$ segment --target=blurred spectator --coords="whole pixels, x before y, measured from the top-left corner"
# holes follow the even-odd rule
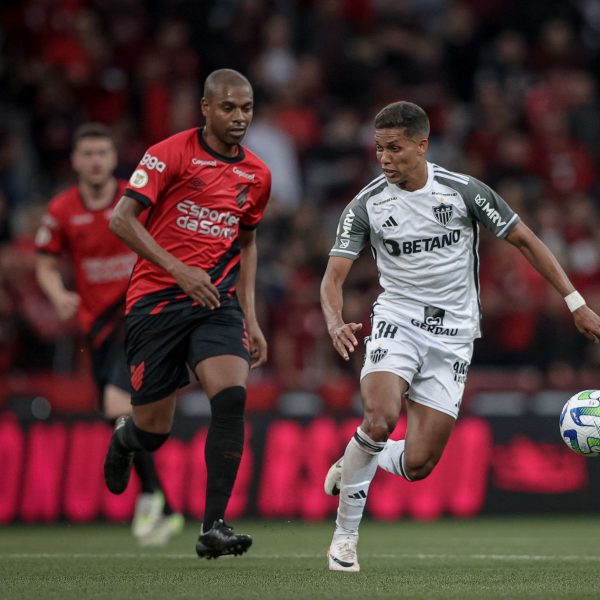
[[[551,191],[566,199],[572,193],[590,190],[597,180],[597,174],[596,167],[590,155],[582,145],[577,143],[571,136],[567,112],[557,109],[540,112],[535,123],[535,136],[533,141],[535,161],[532,170],[549,186]]]
[[[302,186],[300,168],[293,142],[290,136],[279,127],[275,119],[272,107],[267,104],[256,107],[254,119],[245,140],[245,144],[262,158],[272,172],[272,203],[268,209],[279,212],[290,213],[297,208],[302,196]]]
[[[488,242],[486,255],[482,257],[480,270],[481,292],[481,301],[484,308],[484,324],[486,338],[478,343],[478,353],[484,355],[477,359],[481,362],[515,367],[524,364],[535,364],[536,360],[534,352],[536,345],[536,324],[546,296],[547,286],[544,280],[518,251],[507,252],[502,240],[495,239]]]
[[[597,83],[587,71],[578,70],[567,73],[565,79],[565,88],[569,90],[567,104],[570,125],[575,139],[583,142],[594,159],[596,169],[600,158],[600,104],[598,100],[598,94]]]
[[[554,18],[544,22],[540,31],[537,43],[533,48],[531,53],[530,64],[534,71],[546,72],[550,70],[559,68],[566,71],[583,66],[584,60],[578,41],[575,36],[571,24],[564,19]]]
[[[289,86],[294,77],[297,65],[297,60],[293,53],[291,45],[291,32],[288,19],[281,15],[273,15],[267,19],[264,25],[264,45],[257,57],[254,67],[257,84],[267,89]]]
[[[364,186],[370,175],[369,167],[371,156],[360,142],[360,134],[362,122],[358,111],[347,108],[335,111],[323,128],[320,143],[313,146],[305,159],[305,165],[307,196],[311,201],[320,203],[329,200],[339,203],[347,201]]]

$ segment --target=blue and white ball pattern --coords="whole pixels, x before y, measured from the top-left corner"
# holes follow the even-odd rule
[[[584,390],[572,396],[566,403],[561,413],[559,423],[561,435],[567,446],[577,454],[588,457],[594,457],[600,455],[600,390]]]

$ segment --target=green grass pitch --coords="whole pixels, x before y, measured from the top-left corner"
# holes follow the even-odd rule
[[[332,523],[248,521],[236,523],[236,529],[254,535],[254,545],[244,557],[225,557],[210,561],[196,559],[194,546],[199,524],[188,524],[184,533],[164,548],[138,548],[126,525],[95,525],[11,526],[0,528],[0,598],[8,600],[91,599],[172,600],[188,598],[208,600],[242,600],[397,599],[562,599],[600,598],[600,517],[594,515],[575,518],[557,517],[445,520],[428,523],[408,521],[388,523],[364,522],[359,546],[360,574],[327,572],[325,554],[332,530]]]

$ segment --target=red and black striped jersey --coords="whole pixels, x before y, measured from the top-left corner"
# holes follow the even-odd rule
[[[146,221],[148,231],[159,245],[185,264],[206,270],[221,295],[233,295],[239,273],[240,249],[238,238],[239,228],[253,230],[261,219],[270,194],[271,174],[267,167],[255,154],[240,145],[237,157],[227,157],[217,153],[204,142],[202,128],[194,128],[174,135],[149,148],[131,177],[125,195],[135,199],[148,208],[150,213]],[[173,310],[190,305],[191,300],[181,289],[170,274],[146,259],[139,258],[134,269],[127,295],[126,312],[155,314],[163,310]]]
[[[67,254],[73,262],[76,290],[81,299],[78,317],[82,330],[87,333],[98,334],[100,330],[113,325],[123,317],[123,306],[129,278],[137,258],[136,254],[109,230],[108,221],[117,202],[123,194],[127,185],[127,181],[119,181],[115,196],[109,206],[101,209],[89,209],[76,186],[70,188],[51,199],[36,235],[36,246],[38,251],[58,255]]]

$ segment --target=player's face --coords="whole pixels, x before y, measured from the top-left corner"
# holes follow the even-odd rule
[[[404,128],[392,128],[390,129],[376,129],[375,136],[376,156],[389,183],[393,183],[404,189],[418,189],[424,185],[423,176],[426,181],[426,171],[424,167],[424,159],[428,144],[428,139],[417,140],[406,137]]]
[[[92,137],[79,140],[73,151],[71,159],[73,168],[82,183],[93,186],[102,186],[111,179],[117,164],[117,154],[113,143],[110,139],[104,138],[95,138]]]
[[[216,138],[217,143],[230,147],[241,143],[252,120],[253,114],[253,94],[251,88],[245,85],[233,87],[223,87],[217,90],[209,99],[203,97],[201,105],[203,115],[206,120],[206,135]]]

